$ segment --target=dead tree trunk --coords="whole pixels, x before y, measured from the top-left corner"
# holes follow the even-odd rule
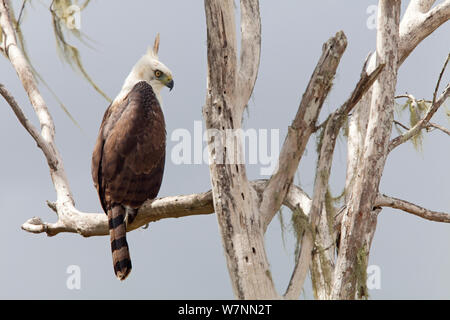
[[[363,281],[360,287],[365,287],[365,278],[359,280],[357,268],[366,269],[369,249],[373,234],[370,230],[375,230],[377,210],[373,210],[380,180],[384,169],[391,132],[394,114],[394,100],[397,77],[397,65],[398,55],[400,10],[401,0],[381,0],[379,3],[376,60],[377,64],[385,63],[385,67],[373,87],[369,115],[369,120],[365,138],[363,152],[358,165],[359,170],[353,184],[349,201],[347,205],[347,209],[342,222],[339,254],[336,264],[334,283],[332,293],[332,298],[338,299],[354,297],[358,289],[356,285],[358,281]]]

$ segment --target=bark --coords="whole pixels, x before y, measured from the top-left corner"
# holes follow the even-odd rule
[[[398,60],[398,66],[399,68],[413,50],[427,37],[444,23],[450,19],[450,0],[446,0],[430,9],[436,0],[412,0],[409,5],[404,15],[400,24],[400,32]],[[363,97],[356,107],[349,122],[347,161],[346,190],[351,190],[357,170],[359,161],[363,151],[364,143],[369,116],[369,108],[372,98],[372,90],[369,90]],[[368,57],[367,69],[367,73],[372,72],[376,66],[376,55],[371,53]]]
[[[379,3],[377,35],[377,64],[384,63],[385,67],[373,87],[372,99],[369,116],[369,120],[364,145],[364,151],[359,163],[359,169],[353,185],[351,197],[348,204],[348,209],[343,218],[339,252],[334,273],[334,283],[331,297],[335,299],[354,299],[359,287],[366,285],[361,283],[362,279],[358,279],[357,272],[358,264],[365,264],[357,260],[367,260],[368,247],[364,246],[364,238],[368,231],[375,229],[376,219],[372,219],[371,215],[386,160],[392,126],[394,107],[394,100],[397,76],[399,35],[400,0],[381,0]]]
[[[388,207],[401,210],[427,220],[437,222],[450,223],[450,215],[447,213],[440,212],[427,209],[420,206],[404,200],[388,196],[383,194],[378,194],[376,201],[376,206],[383,207]]]
[[[9,2],[5,0],[0,0],[0,24],[3,34],[3,46],[5,54],[13,66],[26,92],[39,121],[41,130],[37,140],[37,142],[43,151],[49,165],[51,178],[57,195],[56,206],[61,219],[69,218],[74,209],[74,203],[69,184],[64,168],[62,159],[54,143],[55,129],[53,120],[49,112],[46,104],[40,93],[30,67],[25,57],[19,48],[16,39],[15,31],[11,22],[10,15]],[[29,125],[30,130],[34,131],[33,135],[39,131]],[[20,119],[21,115],[16,113]]]
[[[247,86],[247,92],[243,93],[243,87],[239,85],[241,79],[248,77],[256,79],[256,71],[250,73],[258,64],[252,66],[249,60],[259,60],[259,49],[242,48],[243,53],[241,63],[244,69],[238,70],[237,53],[233,1],[205,0],[207,34],[208,78],[206,104],[203,110],[203,114],[208,131],[208,146],[210,162],[210,174],[214,206],[217,217],[226,259],[234,293],[238,299],[275,299],[279,297],[274,286],[264,245],[264,234],[258,209],[256,192],[249,184],[244,165],[235,163],[220,163],[222,158],[226,162],[231,151],[224,139],[217,138],[212,132],[221,132],[223,138],[226,130],[237,130],[241,128],[243,104],[248,104],[240,98],[244,95],[250,97],[254,85]],[[254,23],[259,24],[259,14],[258,1],[253,1],[252,10],[244,9],[241,18],[245,19],[242,30],[257,34],[252,36],[247,33],[243,39],[243,45],[248,36],[260,41],[259,27],[247,28]],[[235,140],[236,152],[241,154],[242,149],[241,142]],[[254,45],[260,46],[260,42],[250,42]]]
[[[364,94],[369,89],[380,74],[384,67],[384,64],[380,64],[370,75],[366,74],[363,67],[361,77],[354,90],[351,96],[341,107],[331,114],[324,124],[323,130],[319,144],[319,155],[317,165],[312,204],[310,212],[312,228],[314,230],[315,250],[313,257],[311,269],[311,274],[315,296],[319,299],[329,298],[331,294],[334,265],[335,237],[334,223],[335,219],[334,209],[329,194],[329,179],[331,172],[331,168],[337,137],[349,114],[359,101]]]
[[[401,65],[418,44],[450,18],[450,0],[443,1],[431,9],[432,5],[437,1],[431,0],[412,0],[409,5],[403,17],[399,27],[398,57],[397,58],[398,64],[397,69]],[[354,201],[351,197],[355,188],[354,183],[359,172],[358,170],[365,150],[366,133],[369,120],[369,114],[373,91],[369,90],[361,100],[350,119],[349,127],[348,142],[347,170],[345,190],[346,188],[346,202]],[[369,219],[371,222],[366,234],[374,234],[376,223],[375,224],[377,212],[372,212]],[[369,73],[376,65],[376,55],[372,54],[368,59],[367,68]],[[389,145],[389,150],[392,150],[394,146],[394,140]],[[407,132],[408,135],[414,132]],[[423,122],[418,126],[422,126]]]

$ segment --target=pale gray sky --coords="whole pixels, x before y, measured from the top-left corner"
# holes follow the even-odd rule
[[[52,238],[23,232],[19,226],[32,216],[40,216],[46,221],[55,221],[55,215],[45,204],[45,200],[55,200],[55,195],[44,158],[34,142],[18,122],[7,104],[0,99],[0,131],[2,156],[0,162],[0,209],[3,219],[0,241],[4,259],[0,266],[0,298],[121,299],[227,299],[233,297],[215,215],[152,222],[148,229],[128,233],[133,269],[129,278],[121,284],[114,276],[108,237],[83,238],[73,234],[60,234]],[[92,1],[81,15],[81,31],[95,42],[93,50],[71,39],[79,47],[85,67],[92,77],[109,96],[115,97],[132,66],[152,43],[156,33],[161,32],[160,59],[173,71],[175,83],[174,91],[163,91],[168,137],[168,157],[160,196],[202,192],[210,188],[207,164],[175,165],[170,158],[170,151],[175,143],[169,139],[174,129],[183,128],[193,132],[194,121],[202,121],[201,110],[205,100],[206,58],[206,33],[203,1]],[[333,89],[325,104],[321,118],[345,101],[357,81],[365,58],[375,45],[375,31],[367,28],[367,8],[377,1],[336,1],[261,1],[262,31],[262,51],[260,72],[245,124],[246,128],[280,129],[280,145],[321,52],[322,43],[340,29],[348,36],[348,47],[340,65]],[[50,1],[33,2],[22,22],[29,53],[36,67],[81,125],[83,133],[68,119],[46,88],[40,86],[56,123],[57,139],[78,209],[89,212],[102,212],[90,175],[91,153],[107,102],[80,76],[58,58],[48,8]],[[384,209],[380,215],[369,264],[380,266],[382,289],[370,291],[371,298],[450,298],[450,230],[448,225],[429,222],[399,211]],[[410,144],[402,145],[389,156],[380,188],[383,193],[408,200],[432,209],[450,212],[450,172],[447,167],[450,156],[450,139],[436,131],[425,135],[423,153],[416,152]],[[399,75],[397,93],[409,92],[420,98],[430,98],[443,63],[449,51],[450,24],[448,22],[422,43],[402,66]],[[277,288],[284,292],[294,264],[294,240],[288,226],[284,245],[281,236],[279,221],[275,218],[266,235],[267,250]],[[8,61],[2,57],[0,61],[0,80],[14,95],[31,120],[36,121],[23,89]],[[338,143],[332,178],[333,194],[340,193],[345,175],[346,145],[343,140]],[[301,185],[308,193],[312,189],[316,157],[313,140],[299,170]],[[81,290],[68,290],[66,268],[75,264],[81,269]],[[433,121],[449,127],[444,110],[440,110]],[[261,178],[258,165],[248,165],[249,178]],[[301,298],[313,298],[309,284]],[[283,219],[290,221],[290,215],[286,208]],[[442,82],[446,85],[450,78],[448,71]],[[16,9],[23,1],[13,0]]]

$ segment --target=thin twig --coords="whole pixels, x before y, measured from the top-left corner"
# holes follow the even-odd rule
[[[439,76],[434,93],[433,94],[433,98],[432,103],[433,105],[436,101],[437,93],[439,89],[440,83],[446,68],[448,63],[450,59],[450,53],[449,53],[442,69]]]
[[[395,122],[393,123],[401,127],[406,130],[410,130],[410,128],[404,125],[400,122],[396,120],[392,121]]]
[[[432,128],[437,129],[445,133],[450,136],[450,130],[438,124],[430,122],[429,124],[428,122],[427,129]]]
[[[17,28],[20,24],[22,16],[27,0],[23,0],[19,15],[17,21],[16,26],[16,30]]]

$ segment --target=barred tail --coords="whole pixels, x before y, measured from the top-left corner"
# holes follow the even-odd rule
[[[110,209],[108,211],[109,229],[110,235],[112,256],[113,260],[114,271],[116,275],[119,280],[125,280],[131,271],[132,268],[128,245],[127,242],[126,237],[125,212],[126,212],[124,207],[120,205],[115,205]]]

